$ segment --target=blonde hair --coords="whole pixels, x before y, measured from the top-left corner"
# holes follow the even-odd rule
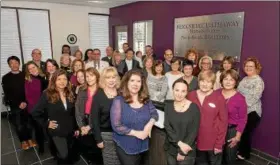
[[[211,70],[206,72],[201,72],[198,76],[198,82],[205,80],[210,80],[213,85],[215,84],[216,78],[216,74],[212,71]]]
[[[31,75],[28,68],[30,64],[31,66],[32,64],[36,67],[37,67],[39,74],[39,76],[44,77],[45,77],[44,73],[42,71],[34,61],[30,61],[26,63],[26,67],[24,73],[25,71],[25,79],[30,82],[32,81]]]
[[[202,68],[201,64],[202,66],[202,62],[204,59],[208,59],[210,63],[211,66],[209,67],[212,68],[213,66],[213,61],[211,57],[206,55],[202,57],[201,58],[199,61],[199,67],[200,71]]]
[[[112,58],[112,62],[113,66],[116,66],[116,62],[115,58],[116,54],[119,54],[120,56],[120,51],[116,50],[113,52]]]
[[[117,71],[115,67],[108,67],[104,68],[102,72],[101,72],[99,84],[99,87],[103,89],[105,88],[105,79],[109,76],[107,75],[112,74],[117,77],[117,81],[116,86],[117,90],[120,86],[120,78]]]
[[[71,59],[69,54],[68,54],[65,53],[61,55],[60,60],[60,66],[62,66],[63,57],[64,58],[66,57],[69,58],[69,68],[71,65]]]

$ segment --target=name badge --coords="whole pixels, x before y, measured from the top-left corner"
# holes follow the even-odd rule
[[[213,103],[209,103],[209,106],[213,108],[215,108],[217,106]]]

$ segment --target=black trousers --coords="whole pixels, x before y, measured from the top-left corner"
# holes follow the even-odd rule
[[[252,134],[254,130],[258,125],[260,121],[260,117],[255,111],[248,113],[248,117],[246,126],[241,137],[241,141],[240,141],[238,150],[238,154],[247,159],[251,158],[250,157],[251,148],[251,144]]]
[[[236,156],[238,147],[238,143],[235,147],[231,148],[229,146],[230,142],[227,142],[227,141],[236,136],[237,130],[236,132],[236,127],[231,127],[233,128],[228,128],[226,137],[225,141],[226,140],[224,147],[223,154],[223,165],[235,165],[236,163]]]
[[[81,155],[85,158],[88,163],[97,164],[102,164],[103,162],[102,153],[101,149],[97,147],[97,144],[94,138],[93,134],[87,134],[89,135],[81,136],[80,136],[78,140],[79,144],[79,150]]]
[[[42,152],[44,151],[44,139],[45,141],[44,129],[41,125],[34,120],[30,114],[29,115],[29,123],[28,121],[29,126],[28,127],[32,132],[33,128],[35,132],[35,138],[39,148],[39,151]],[[32,134],[32,133],[31,131],[31,136]]]
[[[20,142],[26,141],[31,139],[32,138],[32,134],[31,130],[29,126],[29,115],[26,109],[24,110],[17,108],[11,108],[11,116],[9,116],[11,122],[14,127],[15,127],[16,133],[18,137]]]
[[[73,137],[71,137],[70,135],[67,137],[62,137],[54,136],[52,137],[52,141],[56,149],[57,163],[57,164],[61,165],[72,164],[73,162],[71,160],[72,147],[73,141]]]
[[[195,163],[195,157],[185,156],[185,159],[182,161],[177,161],[177,155],[175,156],[176,155],[172,155],[166,151],[167,165],[194,165]]]
[[[222,153],[216,154],[215,156],[214,151],[203,151],[197,150],[196,163],[196,165],[222,165]]]
[[[146,157],[146,153],[148,152],[139,153],[141,154],[130,155],[125,153],[125,151],[115,144],[116,145],[116,149],[117,155],[120,161],[121,165],[139,165],[144,164],[145,159]]]

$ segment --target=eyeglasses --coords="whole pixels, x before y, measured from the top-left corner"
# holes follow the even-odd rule
[[[200,64],[205,65],[210,65],[210,63],[201,62],[203,63]]]

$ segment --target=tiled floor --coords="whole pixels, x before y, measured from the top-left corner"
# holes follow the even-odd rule
[[[30,148],[29,150],[25,151],[21,150],[20,147],[20,143],[16,136],[13,126],[9,123],[7,119],[3,118],[2,117],[1,124],[1,165],[55,165],[56,163],[51,155],[49,151],[48,145],[49,144],[45,143],[45,150],[44,154],[40,155],[38,153],[38,148],[36,147]],[[77,165],[87,165],[87,164],[82,157],[81,158],[76,164]]]
[[[21,150],[19,141],[16,136],[13,126],[10,124],[6,118],[2,118],[1,123],[1,165],[55,165],[56,163],[50,153],[48,149],[48,146],[46,142],[45,146],[46,145],[45,149],[45,153],[41,155],[38,155],[38,148],[36,147],[30,149],[26,151]],[[252,156],[250,160],[243,162],[239,162],[235,165],[277,165],[276,162],[271,162],[260,157],[256,155],[252,154]],[[76,164],[77,165],[87,165],[87,164],[81,156],[80,162],[79,160]]]

